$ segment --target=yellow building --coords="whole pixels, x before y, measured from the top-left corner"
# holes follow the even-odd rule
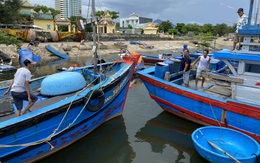
[[[34,27],[40,27],[35,29],[39,29],[41,28],[46,32],[54,31],[54,20],[51,12],[44,13],[41,11],[38,12],[38,13],[34,11],[34,6],[33,6],[26,0],[22,2],[22,5],[19,13],[23,18],[23,24],[32,25],[34,25]]]
[[[42,27],[45,32],[49,32],[54,31],[54,20],[52,15],[50,11],[44,14],[42,11],[37,12],[39,13],[34,13],[33,16],[33,24],[37,26]]]
[[[97,25],[97,33],[115,33],[116,23],[112,20],[111,16],[108,12],[104,14],[101,19]]]
[[[26,0],[27,1],[23,1],[21,7],[20,11],[19,12],[19,13],[23,18],[22,22],[26,24],[31,23],[30,20],[33,13],[37,13],[34,11],[34,6],[33,6]]]
[[[144,34],[157,34],[158,27],[157,29],[154,24],[151,22],[149,22],[146,27],[147,28],[142,29],[144,30]]]

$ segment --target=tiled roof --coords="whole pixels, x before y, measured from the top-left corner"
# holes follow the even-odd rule
[[[32,6],[27,0],[23,2],[22,3],[22,7],[34,8],[34,6]]]
[[[19,11],[19,14],[22,15],[27,16],[31,16],[31,12],[27,10],[23,10]]]
[[[40,14],[36,13],[35,15],[34,13],[34,18],[39,19],[52,20],[53,20],[53,16],[48,14]]]

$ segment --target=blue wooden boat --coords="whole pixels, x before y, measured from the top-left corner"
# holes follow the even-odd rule
[[[162,62],[166,60],[164,59],[171,58],[172,56],[172,54],[170,53],[161,53],[163,54],[158,54],[158,56],[149,55],[145,54],[141,54],[142,57],[145,64],[154,64],[158,62]],[[177,57],[176,59],[178,59]]]
[[[106,74],[93,75],[93,66],[89,66],[76,68],[72,71],[65,71],[44,77],[35,79],[30,82],[31,90],[35,92],[41,87],[41,92],[36,93],[39,99],[31,109],[30,113],[17,117],[13,114],[0,117],[0,156],[1,162],[28,162],[43,158],[65,147],[83,137],[106,121],[112,118],[122,114],[131,78],[133,74],[135,65],[130,57],[125,57],[125,60],[112,63],[106,63],[102,65],[103,70],[107,70]],[[9,102],[9,106],[16,109],[12,102],[3,98],[0,104],[2,110],[4,104]],[[6,91],[7,87],[3,87],[0,92]],[[97,66],[99,70],[101,65]],[[24,106],[28,103],[24,102]]]
[[[59,72],[51,75],[38,78],[30,81],[30,88],[38,97],[38,101],[30,108],[30,112],[17,117],[13,114],[0,117],[0,159],[2,163],[25,162],[32,162],[41,159],[66,147],[82,138],[101,125],[112,118],[121,115],[124,108],[125,103],[131,79],[133,75],[136,63],[139,59],[140,55],[124,56],[122,60],[102,64],[98,64],[96,59],[94,65],[74,68],[73,70]],[[4,108],[12,108],[16,110],[12,100],[5,100],[10,97],[2,97],[0,103],[1,110]],[[94,22],[93,29],[93,46],[96,47],[96,40],[95,33],[96,27]],[[6,91],[8,87],[2,87],[0,92]],[[92,7],[92,16],[95,16],[94,7]],[[94,56],[98,56],[95,50]],[[25,100],[24,107],[28,103]]]
[[[141,55],[142,58],[145,64],[152,65],[153,65],[159,62],[164,62],[168,59],[172,60],[174,63],[174,67],[175,73],[178,70],[180,70],[180,64],[182,57],[180,56],[172,56],[172,54],[170,53],[162,53],[157,56],[142,54]],[[210,65],[210,70],[212,71],[216,71],[223,72],[224,69],[227,68],[224,62],[220,60],[215,58],[211,58]],[[200,56],[203,55],[200,53],[193,53],[192,55],[191,62],[192,62]]]
[[[260,50],[255,50],[256,46],[260,47],[260,43],[252,43],[247,41],[251,38],[260,36],[260,30],[259,26],[253,26],[249,24],[243,27],[239,32],[239,34],[244,36],[244,42],[241,42],[242,48],[241,50],[232,51],[224,50],[213,53],[214,58],[222,60],[228,67],[231,72],[223,73],[204,73],[203,76],[207,78],[204,88],[199,87],[201,82],[199,80],[198,89],[194,90],[196,71],[191,69],[190,78],[190,88],[184,87],[182,71],[170,74],[165,80],[164,78],[167,66],[160,71],[156,66],[140,71],[138,74],[149,92],[150,97],[156,101],[160,105],[162,109],[171,113],[200,124],[205,125],[212,125],[228,127],[245,133],[260,142],[260,128],[258,127],[260,123],[260,98],[259,94],[260,90]],[[250,5],[250,13],[252,12],[252,8]],[[232,64],[233,60],[237,65]]]
[[[206,127],[202,127],[195,130],[192,134],[192,138],[195,148],[200,155],[207,160],[213,163],[232,163],[236,162],[247,163],[255,163],[260,153],[260,147],[258,143],[252,138],[247,135],[242,133],[235,130],[222,127],[210,126]]]
[[[9,65],[0,65],[0,72],[6,72],[15,71],[16,69],[16,67]]]
[[[61,46],[59,47],[57,47],[53,45],[46,45],[45,48],[53,54],[63,59],[68,59],[69,57],[67,53],[63,50]]]
[[[96,163],[101,162],[109,162],[111,163],[120,161],[121,162],[131,162],[135,153],[132,148],[129,142],[128,137],[128,133],[126,132],[126,128],[123,116],[121,115],[110,120],[96,129],[96,130],[92,132],[87,136],[76,142],[65,149],[50,156],[43,160],[43,162],[73,162],[77,163],[82,162]],[[102,136],[105,135],[105,138]],[[84,150],[84,155],[83,153]]]

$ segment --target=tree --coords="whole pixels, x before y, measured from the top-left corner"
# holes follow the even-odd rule
[[[119,12],[114,11],[110,11],[108,10],[106,11],[97,11],[96,14],[97,16],[101,17],[106,13],[104,12],[108,12],[111,16],[112,19],[117,19],[119,16]]]
[[[174,34],[175,36],[178,32],[178,30],[173,28],[174,29],[169,29],[168,32],[170,34]]]
[[[132,25],[128,24],[128,28],[131,29],[133,29]]]
[[[0,0],[0,22],[4,24],[12,24],[20,22],[21,18],[20,13],[19,15],[19,11],[21,7],[21,4],[22,6],[21,0],[8,0],[4,2],[4,3]]]
[[[58,10],[56,10],[52,8],[42,5],[38,5],[38,3],[34,9],[34,11],[39,12],[41,9],[43,13],[47,13],[45,12],[51,11],[52,16],[54,17],[59,14],[60,14],[60,11]]]
[[[158,27],[159,32],[164,32],[162,33],[168,32],[168,30],[173,28],[173,27],[172,23],[168,20],[167,21],[163,21],[163,22],[159,24],[159,29]]]
[[[221,23],[223,24],[218,24],[215,26],[216,30],[216,33],[214,34],[219,34],[217,35],[222,36],[227,33],[227,24]]]
[[[178,33],[183,33],[181,32],[182,28],[186,25],[183,23],[177,23],[176,27],[175,27],[178,31]]]
[[[201,26],[195,23],[196,24],[187,24],[185,28],[189,31],[191,31],[196,35],[198,35],[201,31]]]
[[[0,44],[12,45],[16,45],[18,49],[19,48],[22,46],[22,41],[20,40],[16,37],[8,35],[5,31],[1,31],[0,29]]]

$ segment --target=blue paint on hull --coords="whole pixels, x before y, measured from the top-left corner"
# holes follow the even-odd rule
[[[24,146],[0,148],[0,156],[1,162],[24,162],[37,160],[65,147],[86,135],[106,121],[122,113],[128,90],[131,77],[132,77],[134,69],[134,64],[130,65],[122,63],[117,67],[121,69],[113,75],[115,76],[111,78],[102,83],[102,82],[91,88],[83,91],[77,96],[73,96],[45,107],[19,117],[14,118],[0,123],[0,129],[2,129],[20,122],[21,124],[28,123],[34,124],[17,132],[12,133],[0,136],[0,140],[1,144],[15,145],[20,144],[26,144]],[[105,103],[98,111],[94,112],[89,111],[83,106],[85,105],[84,101],[79,101],[92,90],[98,89],[98,88],[102,87],[105,94]],[[63,122],[60,126],[58,130],[54,132],[62,120],[69,105],[72,100],[77,102],[71,106]],[[41,120],[39,116],[46,117],[41,114],[45,114],[49,117],[45,120]],[[51,151],[49,142],[54,147]],[[34,85],[30,86],[38,86],[37,80]],[[116,78],[121,81],[115,83]],[[38,119],[33,118],[38,116]]]
[[[174,83],[170,82],[154,77],[154,67],[153,67],[140,71],[138,74],[139,76],[143,81],[150,95],[163,109],[176,115],[184,117],[197,123],[209,125],[216,125],[222,121],[222,114],[224,110],[226,111],[226,123],[230,127],[237,129],[255,136],[255,138],[260,138],[260,120],[252,117],[243,115],[238,113],[227,110],[221,107],[213,105],[214,102],[218,102],[227,105],[227,102],[233,102],[239,105],[245,105],[247,104],[240,101],[229,99],[231,98],[225,99],[221,98],[201,92],[184,87]],[[196,100],[185,95],[188,94],[194,94],[203,98],[208,99],[208,104],[200,100]],[[181,95],[170,91],[168,90],[176,90],[176,89],[184,91]],[[166,87],[160,86],[156,86],[155,83],[162,83],[166,85]],[[149,81],[142,79],[143,77],[148,79]],[[259,105],[254,105],[254,107],[259,107]]]
[[[47,45],[45,46],[47,50],[51,52],[53,54],[63,59],[67,59],[70,57],[66,54],[63,54],[50,46],[51,45]]]

